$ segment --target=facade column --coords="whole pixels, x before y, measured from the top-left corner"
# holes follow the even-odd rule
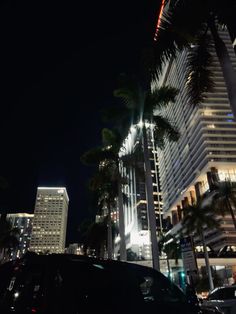
[[[201,196],[201,182],[197,182],[194,187],[195,187],[196,200],[199,201],[199,200]]]
[[[218,171],[215,167],[212,167],[210,171],[207,172],[207,179],[210,191],[212,191],[214,189],[215,185],[219,180]]]
[[[178,219],[180,222],[182,220],[182,216],[183,216],[182,210],[180,205],[177,205],[177,209]]]
[[[194,191],[193,190],[191,191],[190,192],[191,205],[193,205],[196,201],[196,199]]]

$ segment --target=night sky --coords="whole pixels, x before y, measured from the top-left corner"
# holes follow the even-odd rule
[[[135,73],[139,66],[141,49],[151,43],[154,33],[159,0],[65,1],[61,4],[51,1],[13,0],[3,2],[0,6],[0,133],[1,140],[0,167],[0,175],[7,179],[9,187],[0,194],[0,209],[12,212],[33,212],[37,186],[66,186],[70,198],[67,242],[78,242],[78,227],[82,220],[89,216],[90,197],[86,188],[87,181],[93,170],[80,163],[80,157],[84,152],[100,143],[100,132],[103,125],[99,116],[101,108],[111,105],[116,101],[112,95],[119,73]]]

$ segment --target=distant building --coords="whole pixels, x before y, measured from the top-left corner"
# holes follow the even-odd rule
[[[19,230],[19,234],[18,238],[19,240],[19,244],[16,250],[12,250],[10,254],[10,259],[12,260],[18,258],[20,258],[28,251],[30,243],[32,227],[32,220],[34,216],[33,214],[25,213],[10,213],[12,214],[7,214],[7,220],[9,220],[13,228],[17,228]]]
[[[66,189],[65,187],[38,187],[37,192],[34,214],[32,234],[30,245],[30,250],[39,253],[64,253],[65,249],[65,245],[67,222],[68,206],[69,200]]]
[[[73,244],[69,244],[69,246],[65,249],[65,253],[68,254],[83,255],[83,247],[81,246],[77,243],[71,243]]]

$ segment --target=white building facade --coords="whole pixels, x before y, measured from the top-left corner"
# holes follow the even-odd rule
[[[30,251],[33,251],[37,253],[64,253],[65,249],[65,245],[67,224],[68,206],[69,200],[66,189],[65,187],[38,187],[37,192],[34,214],[32,233],[30,245]]]
[[[144,174],[144,165],[143,161],[139,161],[135,167],[130,167],[126,168],[121,165],[121,170],[122,174],[127,180],[127,184],[123,186],[123,192],[127,198],[127,202],[124,202],[125,235],[126,239],[126,248],[134,253],[135,253],[137,260],[152,260],[151,251],[151,247],[149,225],[147,209],[146,192]],[[153,183],[153,191],[155,210],[156,215],[157,233],[165,227],[165,222],[163,225],[162,212],[162,199],[160,187],[158,168],[157,148],[156,147],[151,132],[149,135],[149,150]],[[129,134],[123,144],[124,149],[120,153],[121,156],[134,152],[142,139],[138,125],[131,127]],[[115,251],[119,250],[119,236],[115,240]]]
[[[179,54],[176,59],[166,65],[160,85],[168,85],[176,87],[179,91],[175,105],[171,105],[166,110],[164,115],[172,122],[174,122],[180,133],[180,137],[179,141],[175,143],[166,141],[164,150],[160,150],[158,155],[159,159],[159,165],[160,177],[164,208],[165,215],[171,217],[173,225],[177,227],[178,223],[182,218],[182,208],[197,198],[198,194],[200,195],[209,190],[213,180],[217,179],[223,181],[228,178],[232,181],[236,181],[236,124],[230,106],[225,83],[219,62],[213,44],[211,49],[213,60],[210,70],[212,71],[214,84],[213,91],[205,94],[205,98],[201,105],[195,107],[191,105],[187,96],[186,87],[185,69],[186,65],[187,52],[185,51]],[[217,250],[226,245],[236,245],[236,236],[231,217],[227,214],[223,220],[221,231],[210,230],[206,235],[207,244]],[[236,56],[227,30],[219,30],[220,35],[226,44],[232,63],[236,70]]]

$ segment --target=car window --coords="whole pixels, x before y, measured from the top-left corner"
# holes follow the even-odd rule
[[[185,296],[181,290],[176,286],[172,283],[163,275],[153,270],[153,269],[145,268],[138,270],[137,274],[139,278],[139,288],[142,294],[144,302],[148,303],[151,302],[160,303],[158,304],[182,303],[186,302]]]

